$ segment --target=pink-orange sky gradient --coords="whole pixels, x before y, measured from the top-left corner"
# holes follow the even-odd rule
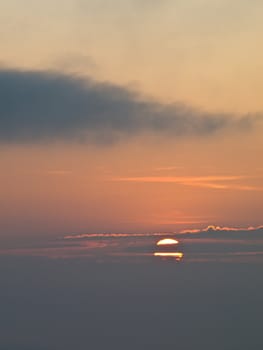
[[[46,235],[55,237],[74,234],[109,233],[179,232],[185,230],[194,230],[211,225],[231,227],[256,227],[262,225],[263,191],[263,121],[263,51],[259,43],[263,34],[263,3],[256,1],[196,0],[182,1],[116,1],[116,5],[110,6],[100,1],[65,1],[54,7],[52,1],[35,2],[14,0],[0,2],[0,21],[4,29],[0,35],[0,237],[4,239]]]

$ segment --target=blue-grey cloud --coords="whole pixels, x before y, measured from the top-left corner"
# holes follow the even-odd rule
[[[239,118],[229,115],[203,113],[181,104],[167,105],[145,99],[126,88],[107,83],[96,82],[92,80],[49,71],[24,71],[8,69],[1,69],[0,74],[0,142],[5,143],[30,142],[39,142],[55,140],[69,140],[90,141],[98,143],[115,140],[123,136],[137,135],[143,132],[165,134],[171,137],[209,135],[223,129],[247,129],[257,120],[258,116],[244,116]]]

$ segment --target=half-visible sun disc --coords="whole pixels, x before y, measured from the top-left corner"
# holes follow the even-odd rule
[[[163,239],[157,242],[157,246],[168,245],[175,245],[179,243],[177,240],[168,238],[167,239]]]

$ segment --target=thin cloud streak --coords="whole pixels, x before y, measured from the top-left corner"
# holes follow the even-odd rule
[[[201,229],[200,228],[196,229],[190,229],[182,230],[179,232],[183,234],[190,233],[207,233],[212,232],[210,233],[217,232],[262,232],[263,230],[263,226],[259,226],[253,227],[255,226],[250,226],[246,228],[229,227],[225,226],[224,227],[212,225],[210,225],[205,228]]]
[[[170,235],[174,235],[174,233],[165,233],[159,232],[161,233],[156,232],[158,233],[126,233],[93,233],[81,234],[77,234],[67,235],[62,238],[65,240],[74,240],[92,238],[117,238],[136,237],[156,237]]]
[[[175,183],[188,183],[212,181],[231,181],[238,180],[246,178],[245,176],[177,176],[167,177],[163,176],[163,177],[152,176],[152,177],[143,176],[141,177],[121,177],[113,179],[113,181],[136,182],[159,182],[164,183],[168,182]]]
[[[244,180],[250,178],[246,176],[177,176],[163,177],[155,176],[145,177],[123,177],[113,178],[112,181],[123,182],[146,183],[173,183],[181,185],[188,186],[207,188],[218,190],[229,190],[252,191],[263,191],[263,187],[252,186],[232,183],[239,180]],[[231,182],[231,184],[223,183],[225,182]]]
[[[237,185],[231,184],[231,185],[211,183],[193,182],[194,183],[187,182],[186,183],[182,183],[182,185],[198,187],[213,189],[218,190],[228,190],[247,191],[263,191],[263,187],[251,186],[241,185]]]

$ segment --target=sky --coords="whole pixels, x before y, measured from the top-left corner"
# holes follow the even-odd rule
[[[263,91],[262,49],[259,44],[263,33],[263,2],[256,0],[175,0],[153,1],[147,0],[89,0],[46,0],[0,0],[0,191],[0,231],[1,239],[101,232],[174,232],[205,227],[211,224],[232,227],[260,226],[262,222],[263,189],[261,156],[263,151],[262,131]]]
[[[256,0],[0,0],[0,350],[38,350],[167,349],[237,350],[262,348],[263,176],[262,156],[263,152],[263,51],[261,43],[263,35],[263,1]]]

